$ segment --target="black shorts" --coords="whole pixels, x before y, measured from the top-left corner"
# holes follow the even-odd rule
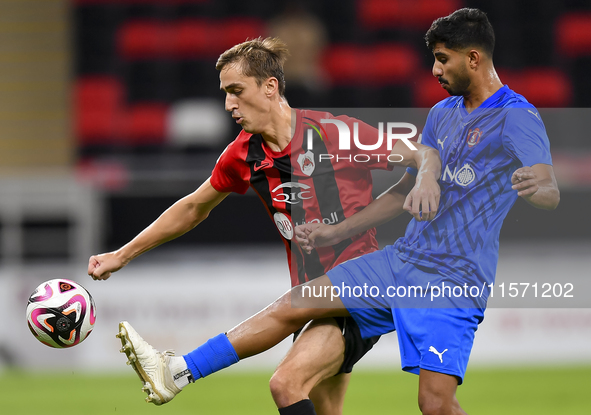
[[[345,340],[345,345],[344,360],[342,365],[337,374],[347,373],[351,373],[354,366],[373,346],[379,340],[380,336],[372,337],[364,340],[361,336],[360,330],[355,321],[352,317],[334,317],[341,330]],[[301,329],[294,333],[294,342],[300,333]]]

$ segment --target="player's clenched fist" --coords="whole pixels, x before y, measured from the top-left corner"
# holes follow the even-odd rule
[[[88,275],[92,277],[95,280],[105,280],[109,278],[113,272],[116,272],[127,264],[119,256],[117,251],[113,252],[91,256],[89,260],[88,269]]]
[[[328,225],[321,223],[307,223],[309,224],[300,225],[295,228],[295,232],[296,240],[304,252],[309,254],[314,248],[330,246],[334,245],[345,239],[339,232],[339,225]]]

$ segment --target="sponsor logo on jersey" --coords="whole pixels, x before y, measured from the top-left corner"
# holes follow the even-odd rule
[[[458,170],[456,166],[452,172],[448,165],[445,167],[442,178],[442,182],[454,182],[461,186],[465,187],[471,183],[476,179],[476,175],[472,167],[467,163]]]
[[[315,168],[314,154],[309,149],[307,152],[299,155],[297,161],[301,168],[302,173],[308,176],[311,176]]]
[[[312,192],[306,189],[310,189],[310,186],[302,183],[294,182],[288,182],[282,184],[278,186],[272,190],[272,197],[274,201],[278,202],[282,202],[292,204],[297,204],[301,202],[299,201],[310,199],[313,197]]]
[[[478,129],[480,128],[477,128],[469,130],[467,137],[467,143],[470,148],[478,144],[480,141],[482,134],[482,130]]]
[[[290,219],[284,214],[280,212],[276,212],[273,217],[273,218],[278,229],[282,236],[290,241],[293,237],[294,229]]]
[[[337,212],[332,212],[328,218],[324,218],[320,219],[318,218],[308,221],[303,220],[301,223],[294,223],[294,226],[297,226],[302,225],[308,223],[321,223],[329,225],[332,225],[338,223],[338,219]]]

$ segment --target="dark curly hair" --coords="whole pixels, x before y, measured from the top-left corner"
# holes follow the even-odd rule
[[[433,22],[430,28],[425,35],[427,47],[432,51],[437,43],[443,43],[446,48],[458,51],[470,47],[479,47],[491,57],[495,46],[495,37],[493,29],[485,13],[479,9],[471,8],[462,8],[445,17],[439,18]]]

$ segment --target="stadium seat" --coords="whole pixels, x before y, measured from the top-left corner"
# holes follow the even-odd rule
[[[366,75],[371,83],[379,85],[397,85],[405,83],[412,75],[419,65],[419,58],[417,52],[409,46],[397,44],[381,44],[370,49],[363,66],[366,71]]]
[[[572,57],[591,56],[591,13],[572,12],[561,16],[557,20],[555,28],[555,41],[558,52],[564,56]]]
[[[416,28],[424,31],[436,18],[447,15],[452,12],[462,7],[462,0],[416,0],[412,1],[404,0],[357,0],[358,12],[362,24],[366,29],[371,30],[387,28]]]
[[[126,110],[122,131],[122,135],[127,143],[138,145],[146,145],[159,144],[165,141],[168,108],[167,105],[160,103],[138,103]]]
[[[75,116],[75,134],[79,142],[83,145],[108,141],[115,137],[118,128],[123,105],[123,87],[117,79],[105,76],[86,76],[77,80],[74,86],[74,95],[73,100]]]
[[[568,106],[572,103],[573,89],[569,78],[562,71],[552,68],[529,68],[522,71],[510,73],[508,77],[502,78],[505,84],[518,93],[523,95],[528,101],[537,107],[564,107]]]
[[[264,24],[262,20],[254,18],[232,18],[218,21],[207,19],[186,19],[170,22],[162,22],[155,20],[138,20],[126,22],[120,29],[117,38],[119,53],[128,60],[164,58],[192,59],[205,58],[217,58],[222,52],[238,43],[264,35]]]
[[[334,85],[398,85],[408,81],[419,62],[418,56],[415,50],[405,45],[394,43],[382,44],[369,47],[361,45],[343,44],[330,47],[324,54],[324,68]]]
[[[220,26],[221,31],[218,34],[221,40],[217,53],[218,55],[229,48],[248,39],[254,39],[260,36],[265,38],[266,34],[266,24],[260,19],[249,17],[237,17],[233,18],[229,18],[222,22]]]
[[[129,60],[138,59],[143,59],[155,57],[164,57],[172,54],[172,48],[173,32],[170,24],[153,20],[138,20],[127,22],[122,26],[117,35],[117,39],[118,49],[121,56]]]
[[[337,85],[361,83],[362,80],[360,74],[365,63],[359,57],[357,46],[348,44],[342,44],[333,46],[327,49],[324,55],[323,62],[324,68],[331,80],[333,84]]]
[[[220,51],[217,49],[218,35],[219,30],[216,25],[208,20],[202,19],[187,19],[177,22],[172,28],[172,36],[170,48],[174,56],[180,58],[193,58],[203,56],[211,56]]]

